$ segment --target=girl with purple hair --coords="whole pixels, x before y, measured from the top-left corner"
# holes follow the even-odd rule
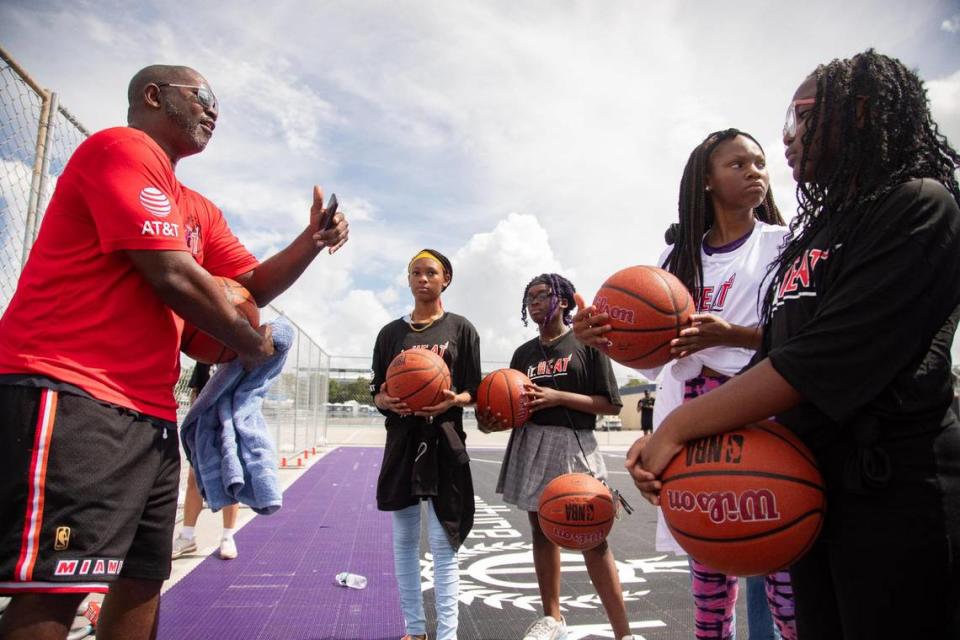
[[[617,415],[622,405],[610,360],[602,353],[577,341],[570,329],[575,289],[567,279],[557,274],[543,274],[534,278],[524,289],[521,317],[526,326],[528,317],[537,324],[539,335],[519,347],[513,355],[510,366],[526,374],[532,381],[526,392],[532,414],[528,422],[512,432],[497,485],[497,492],[503,494],[504,500],[527,512],[533,536],[533,555],[544,615],[527,629],[523,640],[552,640],[565,637],[565,622],[560,612],[560,550],[540,529],[537,513],[541,493],[550,481],[564,473],[587,472],[603,480],[606,469],[593,432],[597,415]],[[612,552],[606,542],[583,553],[588,572],[610,621],[616,638],[631,639],[622,592]],[[502,426],[500,416],[484,414],[477,417],[485,428],[497,429]]]

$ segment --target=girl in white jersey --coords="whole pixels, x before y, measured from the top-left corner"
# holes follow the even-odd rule
[[[682,177],[679,199],[679,223],[671,226],[666,235],[668,246],[657,263],[677,276],[693,295],[697,308],[691,327],[682,330],[671,351],[677,359],[663,367],[654,410],[654,429],[678,405],[715,388],[746,366],[760,342],[758,293],[787,231],[771,194],[763,149],[751,135],[732,129],[712,133],[692,151]],[[691,588],[696,607],[696,638],[728,640],[735,634],[734,613],[738,590],[738,581],[691,559]],[[766,577],[766,597],[778,631],[785,638],[795,638],[793,607],[788,574],[783,572]],[[751,640],[774,637],[774,627],[764,606],[764,578],[748,582],[748,618]],[[591,344],[601,341],[606,318],[589,308],[580,313],[578,337]],[[682,553],[658,514],[657,549]],[[645,372],[652,378],[659,372]]]

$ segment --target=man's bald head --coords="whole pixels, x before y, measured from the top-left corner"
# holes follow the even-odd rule
[[[199,73],[189,67],[177,65],[158,65],[146,66],[136,73],[131,80],[128,87],[128,120],[143,107],[144,91],[148,85],[160,83],[182,83],[189,84],[197,77],[199,77]]]

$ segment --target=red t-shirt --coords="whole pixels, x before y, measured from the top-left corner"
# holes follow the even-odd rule
[[[164,304],[128,258],[124,250],[187,250],[211,274],[232,277],[251,271],[258,263],[230,231],[219,209],[207,199],[180,184],[165,153],[147,133],[120,126],[94,134],[77,148],[61,175],[13,297],[0,322],[0,374],[39,374],[75,385],[100,400],[174,422],[177,406],[172,393],[179,376],[179,338],[184,322]]]

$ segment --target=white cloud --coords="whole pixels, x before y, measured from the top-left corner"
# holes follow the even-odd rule
[[[960,32],[960,14],[956,14],[949,19],[945,19],[941,24],[941,29],[949,33],[956,33]]]
[[[481,339],[481,358],[489,361],[508,362],[517,346],[537,333],[534,325],[524,328],[520,319],[520,302],[525,284],[533,277],[543,272],[560,272],[575,282],[575,274],[571,268],[563,266],[551,246],[547,232],[534,216],[513,213],[497,223],[492,231],[475,234],[465,245],[450,256],[454,270],[454,280],[443,297],[446,309],[465,315],[477,328]]]
[[[948,139],[956,150],[960,145],[960,69],[945,78],[931,80],[926,83],[931,106],[931,110],[940,130]]]

